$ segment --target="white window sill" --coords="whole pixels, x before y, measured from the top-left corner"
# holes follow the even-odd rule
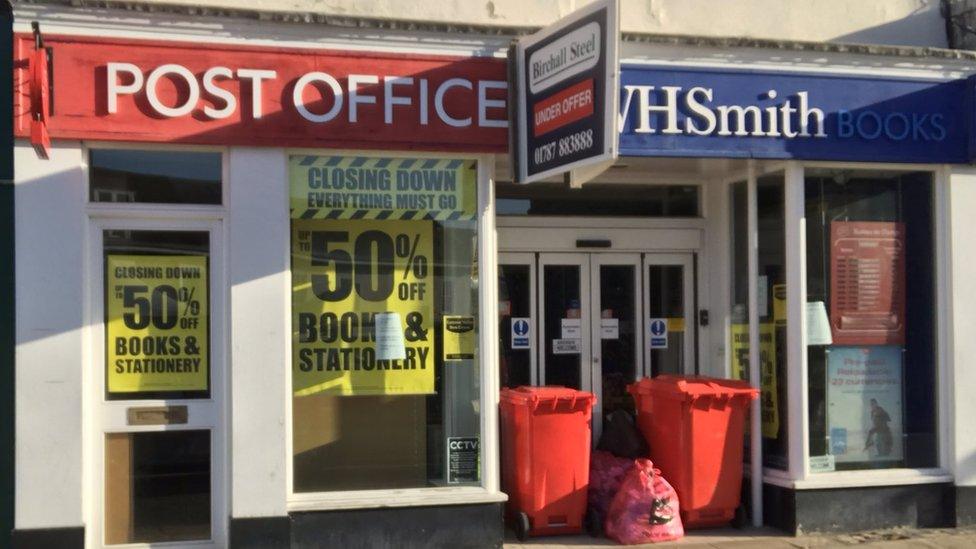
[[[773,475],[764,475],[764,482],[774,485],[797,490],[871,487],[926,484],[953,482],[955,478],[947,471],[936,468],[928,469],[898,469],[876,470],[846,471],[812,473],[805,479],[788,479]]]
[[[452,505],[506,502],[509,496],[501,492],[490,492],[485,487],[468,487],[447,487],[383,490],[353,491],[306,494],[291,494],[287,506],[288,512],[403,507],[443,505]]]

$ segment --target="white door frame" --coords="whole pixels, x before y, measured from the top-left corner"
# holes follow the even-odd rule
[[[88,272],[89,276],[88,300],[89,322],[89,408],[90,412],[88,452],[90,458],[87,474],[91,497],[88,512],[87,545],[94,547],[104,547],[104,508],[105,434],[121,432],[149,432],[210,429],[211,435],[211,539],[199,541],[121,544],[108,547],[184,547],[217,548],[227,546],[229,473],[227,465],[226,334],[225,329],[226,297],[225,268],[222,224],[220,220],[192,219],[149,219],[95,218],[89,222]],[[109,401],[105,397],[104,257],[103,234],[105,230],[176,231],[208,232],[209,236],[210,352],[210,397],[205,399],[168,399]],[[127,411],[129,407],[162,406],[172,404],[187,405],[189,422],[183,425],[129,426],[127,420]]]

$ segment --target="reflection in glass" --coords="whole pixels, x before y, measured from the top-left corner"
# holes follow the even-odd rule
[[[760,355],[767,358],[760,361],[762,398],[763,460],[765,466],[784,470],[788,467],[787,374],[787,324],[785,304],[786,281],[785,242],[785,189],[784,176],[781,172],[760,177],[757,181],[758,277],[759,291],[764,293],[758,300],[760,304],[766,304],[758,312],[760,327]]]
[[[577,338],[564,338],[563,320],[579,323],[581,318],[581,280],[580,267],[576,265],[545,265],[543,269],[545,330],[544,337],[545,361],[545,385],[559,385],[581,390],[581,348],[582,327],[578,328],[579,334]]]
[[[511,265],[501,264],[499,268],[499,355],[500,383],[502,387],[515,387],[531,384],[531,356],[533,343],[529,340],[530,349],[518,344],[514,349],[512,339],[514,319],[531,318],[531,286],[529,265]],[[527,333],[524,337],[531,338],[531,333]]]
[[[730,354],[731,374],[734,379],[750,380],[750,373],[748,365],[749,350],[748,291],[748,242],[747,181],[739,181],[730,185],[730,254],[731,262],[730,281],[731,285],[730,298]]]
[[[667,348],[652,348],[650,352],[650,360],[652,376],[663,374],[683,374],[685,359],[684,352],[685,330],[691,328],[685,320],[683,265],[649,265],[648,270],[648,283],[647,287],[648,303],[648,318],[664,318],[668,325]]]
[[[338,299],[320,299],[321,314],[350,315],[351,322],[378,303],[397,301],[400,291],[409,291],[408,275],[424,279],[423,297],[415,297],[433,309],[431,328],[415,335],[429,342],[428,367],[433,369],[433,394],[409,394],[342,395],[325,390],[295,393],[292,400],[293,489],[297,493],[410,488],[481,484],[478,454],[449,457],[448,440],[461,438],[477,452],[481,430],[479,327],[478,224],[474,216],[463,215],[460,219],[434,219],[434,212],[399,220],[385,212],[375,218],[340,221],[329,219],[293,219],[292,268],[293,304],[305,298],[301,293],[312,286],[312,278],[329,281],[325,287],[335,290],[338,268],[349,273],[349,294],[359,295],[350,304]],[[473,358],[445,361],[443,328],[445,315],[474,318]],[[369,301],[362,294],[379,285],[381,272],[386,275],[388,298]],[[375,325],[366,320],[356,346],[375,353],[376,341],[366,336]],[[477,190],[475,184],[458,184],[459,203],[476,203]],[[328,243],[314,252],[297,244],[306,231]],[[342,348],[342,338],[324,342],[321,335],[312,339],[311,346],[322,350]],[[467,460],[462,472],[452,477],[449,459]],[[367,227],[369,238],[361,239],[349,237],[352,226]],[[296,316],[292,319],[295,349],[300,339]],[[379,259],[379,251],[383,242],[392,261]],[[466,170],[476,171],[476,163],[470,162]],[[423,250],[426,245],[431,248],[429,259]]]
[[[531,185],[500,183],[496,185],[496,214],[502,216],[532,215],[541,216],[576,216],[649,217],[695,217],[699,215],[699,187],[691,185],[657,185],[599,184],[587,185],[580,188],[571,188],[564,184],[539,182]]]
[[[211,460],[210,431],[206,430],[125,433],[108,433],[105,440],[105,544],[168,542],[211,539]]]
[[[633,383],[636,378],[635,338],[637,334],[635,307],[637,303],[634,286],[635,278],[635,267],[631,265],[600,265],[600,333],[602,381],[602,401],[604,417],[614,410],[621,409],[633,411],[634,407],[633,398],[626,390],[627,384]]]
[[[113,149],[95,149],[90,151],[89,159],[90,181],[90,201],[97,202],[194,204],[221,204],[222,158],[219,152]]]
[[[815,169],[805,172],[805,186],[808,302],[824,304],[831,322],[832,345],[808,345],[809,441],[811,467],[815,472],[903,467],[917,468],[938,466],[936,425],[935,258],[932,173],[868,170]]]

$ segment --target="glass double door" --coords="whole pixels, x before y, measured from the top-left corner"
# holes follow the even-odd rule
[[[626,253],[502,253],[499,259],[500,373],[502,386],[537,385],[560,385],[593,392],[599,398],[594,413],[594,432],[597,437],[602,430],[602,417],[616,409],[633,409],[633,402],[625,387],[640,377],[669,373],[694,374],[695,346],[693,259],[692,254]]]

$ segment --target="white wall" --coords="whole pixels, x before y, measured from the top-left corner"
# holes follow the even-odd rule
[[[87,187],[82,169],[82,150],[77,142],[61,142],[52,147],[50,160],[39,159],[29,144],[20,140],[15,148],[16,294],[16,452],[15,528],[20,529],[77,526],[83,524],[83,428],[84,424],[83,387],[83,359],[87,351],[84,332],[85,320],[86,222],[85,207]]]
[[[286,157],[283,149],[232,148],[230,153],[228,226],[231,309],[230,373],[231,393],[231,517],[285,516],[287,483],[286,402],[290,396],[287,373],[292,364],[287,341],[291,340],[287,305],[290,300],[290,245]]]
[[[82,147],[76,142],[61,142],[52,149],[50,160],[39,159],[30,145],[21,141],[15,149],[17,347],[16,352],[16,529],[83,526],[86,517],[84,426],[94,420],[86,405],[85,357],[90,353],[85,329],[87,224],[86,195]],[[286,372],[290,365],[287,343],[290,337],[286,305],[289,299],[289,243],[285,155],[282,149],[237,149],[229,154],[229,180],[228,237],[231,308],[229,379],[231,386],[232,497],[230,510],[233,517],[276,516],[286,515]]]
[[[762,38],[766,39],[935,46],[944,47],[946,43],[946,28],[939,11],[939,0],[621,0],[623,30],[629,32],[706,36]],[[509,27],[516,26],[543,26],[586,4],[590,0],[439,0],[434,2],[413,0],[251,0],[140,0],[131,4],[159,4],[273,12],[284,14],[317,14],[341,17],[363,17]]]
[[[702,187],[702,201],[705,217],[705,231],[703,257],[707,263],[701,263],[699,267],[707,270],[702,277],[707,285],[708,302],[702,301],[699,306],[709,310],[709,327],[702,330],[709,333],[709,346],[700,358],[701,374],[724,378],[730,376],[728,355],[729,351],[728,327],[730,320],[730,276],[731,268],[729,232],[729,186],[723,182],[716,180],[706,182]]]
[[[972,421],[976,416],[976,398],[972,397],[976,384],[976,288],[976,256],[973,252],[973,236],[976,232],[976,217],[972,214],[976,206],[976,167],[953,167],[949,185],[950,235],[950,292],[948,296],[951,312],[951,330],[949,337],[951,370],[946,385],[952,393],[951,400],[954,404],[948,423],[953,441],[949,464],[953,468],[956,484],[962,486],[976,486],[976,427]]]

